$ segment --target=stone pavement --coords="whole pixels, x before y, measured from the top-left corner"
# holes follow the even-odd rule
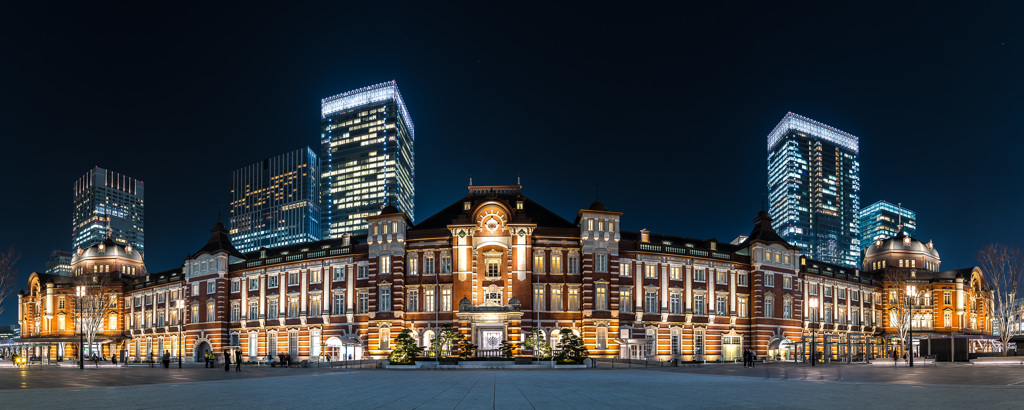
[[[228,407],[437,409],[618,408],[646,407],[657,408],[872,408],[883,407],[918,408],[1024,408],[1024,385],[1004,383],[1015,379],[1024,382],[1024,368],[1019,366],[996,369],[1011,375],[969,385],[913,383],[907,381],[881,382],[855,381],[870,376],[872,368],[846,365],[800,374],[804,366],[775,366],[793,374],[824,375],[840,370],[857,377],[821,381],[764,377],[765,373],[743,372],[743,367],[709,366],[698,369],[661,368],[554,370],[412,370],[404,371],[363,369],[247,369],[241,373],[201,369],[145,369],[105,370],[51,369],[32,371],[0,369],[0,380],[12,379],[16,382],[0,382],[0,402],[4,408],[189,408]],[[927,380],[976,381],[992,375],[970,366],[941,366],[922,370],[921,375],[939,374]],[[119,379],[132,375],[131,385],[105,385],[112,379]],[[898,378],[896,373],[881,373],[875,379]],[[40,388],[46,379],[61,387]]]

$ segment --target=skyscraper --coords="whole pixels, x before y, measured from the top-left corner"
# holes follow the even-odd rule
[[[74,183],[74,199],[72,249],[85,248],[102,241],[109,235],[114,241],[134,246],[142,253],[144,246],[144,186],[143,182],[115,172],[95,167]]]
[[[335,238],[347,233],[366,233],[365,217],[378,214],[382,207],[391,204],[414,221],[414,125],[395,81],[391,81],[339,94],[322,100],[321,143],[323,210],[322,226],[324,239]]]
[[[861,252],[859,219],[860,195],[859,164],[858,160],[859,142],[857,137],[827,125],[790,112],[779,123],[767,137],[769,205],[773,228],[789,243],[803,249],[809,257],[817,260],[849,267],[858,267]]]
[[[67,276],[71,276],[71,262],[74,255],[70,252],[58,250],[51,251],[51,256],[45,267],[45,273],[53,275]]]
[[[903,226],[902,231],[908,236],[914,236],[916,229],[916,212],[896,204],[889,203],[883,200],[863,208],[860,213],[861,247],[868,246],[875,241],[895,237],[900,231],[899,225]]]
[[[318,156],[313,149],[307,147],[260,161],[232,172],[230,232],[231,239],[237,250],[244,253],[256,251],[262,247],[269,248],[319,240],[322,232],[320,225],[321,214],[320,165]]]

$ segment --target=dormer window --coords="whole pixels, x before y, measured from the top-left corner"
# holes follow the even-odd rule
[[[519,210],[523,210],[524,202],[521,200],[516,202],[516,209]]]
[[[471,202],[467,201],[465,201],[464,204],[464,211],[469,211],[471,208]]]
[[[644,242],[649,242],[649,231],[645,229],[641,231],[641,241]]]

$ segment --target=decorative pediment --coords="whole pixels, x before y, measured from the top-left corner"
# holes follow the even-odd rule
[[[498,258],[502,256],[503,252],[496,250],[491,250],[483,252],[484,257],[487,258]]]

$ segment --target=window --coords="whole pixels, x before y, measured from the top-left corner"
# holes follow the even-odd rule
[[[287,311],[288,317],[294,318],[299,316],[299,300],[298,296],[292,296],[288,298],[288,302]]]
[[[943,293],[943,303],[946,305],[951,305],[952,303],[951,291],[946,291],[944,292]]]
[[[677,266],[671,266],[669,272],[670,270],[670,279],[673,280],[680,280],[682,279],[681,274],[681,268]]]
[[[562,289],[560,285],[552,285],[550,292],[551,293],[550,306],[551,311],[561,311],[563,306],[562,301]]]
[[[567,260],[567,269],[569,274],[579,274],[579,257],[571,254]]]
[[[269,299],[268,304],[268,309],[267,313],[268,319],[278,319],[280,311],[279,302],[276,297]]]
[[[836,319],[838,324],[845,324],[846,316],[846,311],[844,307],[839,307],[838,310]]]
[[[597,284],[595,288],[595,310],[608,310],[607,299],[607,284]]]
[[[533,272],[536,274],[544,274],[544,255],[539,253],[534,255],[534,261]]]
[[[378,294],[379,298],[378,311],[381,312],[391,312],[391,288],[387,286],[383,286],[379,288],[379,292]]]
[[[231,321],[239,321],[240,319],[240,315],[241,311],[239,303],[235,302],[236,303],[232,303],[231,310]],[[162,314],[161,316],[161,323],[162,321]],[[162,323],[159,325],[162,326]]]
[[[631,296],[631,288],[627,287],[620,287],[619,293],[619,297],[620,301],[619,308],[620,312],[626,312],[628,313],[633,311],[633,302]]]
[[[827,323],[832,323],[832,308],[829,304],[824,307],[824,322]]]
[[[774,287],[775,285],[775,274],[773,273],[765,273],[765,287]]]
[[[344,281],[345,279],[345,271],[344,267],[335,267],[337,268],[333,268],[333,280],[336,281]]]
[[[342,292],[338,292],[333,294],[332,308],[332,314],[336,315],[340,315],[345,314],[345,294]]]
[[[368,279],[369,275],[368,274],[369,270],[368,269],[368,265],[363,264],[365,265],[359,265],[357,269],[357,279]]]
[[[424,312],[432,312],[436,310],[437,306],[435,300],[435,289],[424,289]]]
[[[624,263],[620,263],[620,276],[631,276],[631,262],[622,262]]]
[[[441,264],[441,272],[442,274],[451,273],[452,260],[450,255],[443,255],[440,260]]]
[[[357,313],[363,314],[368,312],[368,307],[369,297],[368,293],[364,292],[360,292],[358,295]]]
[[[580,310],[579,288],[570,286],[568,290],[568,310],[572,311],[576,311]]]
[[[847,298],[846,297],[846,290],[841,288],[842,289],[838,289],[838,298],[843,299]]]
[[[682,314],[682,295],[678,292],[672,292],[670,295],[670,314]]]
[[[670,347],[672,355],[680,355],[680,337],[678,329],[671,329],[670,340]]]
[[[231,292],[240,292],[240,280],[238,279],[232,279],[231,284]],[[161,293],[161,303],[163,300],[163,296]]]
[[[312,330],[310,333],[310,352],[311,356],[316,357],[320,356],[321,352],[320,351],[322,341],[321,340],[321,334],[319,330]]]
[[[851,318],[851,324],[855,326],[861,325],[860,324],[860,316],[859,312],[856,308],[852,308],[850,316]]]
[[[764,317],[775,317],[774,298],[770,297],[766,297],[764,302],[765,308],[765,312]]]
[[[652,356],[657,354],[657,332],[655,328],[651,327],[646,329],[646,341],[645,352],[647,356]]]
[[[408,259],[409,273],[409,275],[417,275],[418,269],[417,271],[417,266],[418,260],[416,256],[416,254],[411,254]]]
[[[793,287],[793,278],[789,276],[783,276],[783,288],[786,289],[792,289]]]
[[[319,268],[315,268],[309,270],[310,279],[309,280],[310,283],[320,283],[322,280],[322,272]]]
[[[788,298],[784,300],[784,307],[783,318],[788,319],[792,319],[792,310],[793,302],[792,300]]]
[[[952,327],[952,314],[951,310],[945,310],[944,313],[943,317],[944,321],[944,327]]]
[[[294,286],[299,284],[299,273],[297,272],[289,272],[287,273],[288,281],[288,285],[290,286]]]
[[[694,330],[694,355],[704,355],[704,330]]]
[[[808,285],[808,294],[811,295],[817,295],[818,293],[818,285],[813,283]]]
[[[258,333],[250,333],[248,336],[248,355],[251,357],[258,357]]]
[[[199,323],[199,306],[197,305],[192,305],[191,308],[191,322],[194,323]]]
[[[58,303],[58,309],[65,309],[66,307],[66,300],[63,296],[59,298]]]
[[[550,269],[551,273],[557,274],[561,274],[562,272],[561,259],[561,255],[556,253],[551,254],[551,264]]]
[[[851,291],[851,300],[854,301],[859,301],[859,297],[860,291]]]
[[[298,332],[294,331],[289,333],[288,338],[288,352],[292,357],[297,358],[298,356]]]
[[[748,286],[749,284],[749,274],[745,272],[740,272],[738,275],[738,286]]]
[[[267,338],[267,349],[268,355],[277,354],[282,353],[278,351],[277,334],[275,333],[268,333]]]
[[[597,329],[597,349],[600,350],[607,349],[607,327],[603,326],[599,326]]]
[[[432,255],[424,256],[424,265],[423,269],[425,274],[431,275],[435,273],[435,267],[434,258]]]
[[[486,262],[486,277],[491,278],[496,278],[500,277],[499,259],[487,259]]]
[[[215,311],[215,303],[213,302],[208,302],[206,306],[207,307],[206,312],[206,321],[209,322],[214,321],[216,320]]]
[[[309,306],[308,315],[318,315],[322,314],[321,295],[317,294],[309,296]]]
[[[534,287],[533,307],[535,311],[545,311],[545,293],[543,285]]]
[[[695,268],[694,271],[694,282],[706,282],[706,272],[704,268]]]
[[[391,270],[391,260],[390,256],[380,256],[378,263],[378,274],[390,274]]]
[[[253,291],[254,291],[258,290],[258,286],[259,282],[258,278],[249,278],[248,281],[248,290]]]
[[[259,317],[259,304],[258,300],[250,300],[249,303],[249,311],[248,320],[257,320]]]
[[[449,312],[447,311],[452,311],[452,290],[449,288],[445,289],[442,289],[441,298],[442,307],[442,311]]]
[[[657,267],[655,264],[646,264],[645,267],[645,278],[658,278]]]
[[[723,315],[723,316],[727,314],[727,310],[726,295],[717,295],[716,300],[717,311],[716,315]]]
[[[748,299],[745,297],[738,297],[737,300],[737,315],[740,317],[748,317]]]
[[[824,286],[823,291],[825,297],[831,297],[832,295],[832,287],[830,286]]]
[[[413,312],[420,312],[420,291],[416,289],[409,289],[409,304],[406,308],[406,311]]]
[[[270,274],[272,275],[268,275],[268,288],[278,288],[279,276],[275,274]]]
[[[216,291],[216,286],[215,281],[212,280],[207,282],[207,294],[214,294]]]
[[[716,283],[719,284],[728,284],[728,280],[727,276],[728,272],[723,270],[717,270],[716,273]]]
[[[706,315],[706,311],[705,300],[706,296],[703,294],[694,294],[694,314],[699,315]]]
[[[607,272],[607,254],[595,254],[595,272]]]

